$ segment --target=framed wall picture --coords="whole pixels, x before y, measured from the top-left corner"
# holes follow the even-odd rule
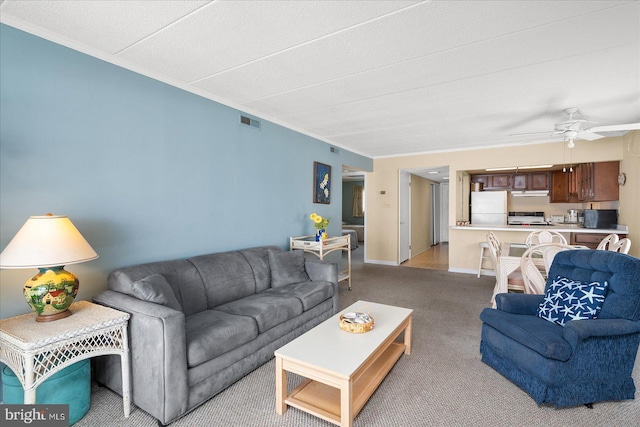
[[[314,183],[313,202],[316,203],[330,204],[331,190],[330,191],[331,179],[331,166],[318,162],[314,162]]]

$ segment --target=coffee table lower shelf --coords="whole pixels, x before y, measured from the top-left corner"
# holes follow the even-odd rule
[[[305,379],[301,385],[291,391],[285,400],[286,404],[338,425],[343,425],[341,418],[341,389],[310,379]],[[362,370],[353,381],[352,387],[351,410],[351,417],[355,417],[360,411],[388,373],[406,350],[406,345],[394,341],[379,357],[362,366]]]

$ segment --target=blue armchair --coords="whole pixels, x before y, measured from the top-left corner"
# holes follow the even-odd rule
[[[555,286],[554,279],[558,276],[582,282],[607,282],[606,292],[597,318],[586,320],[569,320],[562,326],[538,316],[539,305],[546,299],[545,295],[518,294],[514,293],[496,295],[497,309],[485,308],[479,317],[483,321],[480,348],[483,361],[524,390],[539,404],[553,404],[557,407],[574,406],[602,401],[634,399],[635,389],[632,373],[640,342],[640,259],[616,252],[591,250],[569,250],[557,254],[550,269],[546,289]]]

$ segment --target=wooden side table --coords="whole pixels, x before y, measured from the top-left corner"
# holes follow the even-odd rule
[[[107,354],[119,354],[121,358],[122,372],[123,404],[125,418],[130,416],[130,376],[128,339],[127,330],[130,314],[86,301],[77,301],[70,306],[71,316],[52,322],[35,322],[36,312],[0,320],[0,361],[9,366],[24,387],[24,404],[36,404],[36,388],[49,377],[72,364],[84,359]]]

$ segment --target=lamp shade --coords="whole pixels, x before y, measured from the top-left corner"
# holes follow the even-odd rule
[[[6,247],[0,255],[0,268],[10,269],[54,267],[84,262],[98,258],[97,254],[72,223],[67,216],[49,214],[44,216],[31,216]]]

